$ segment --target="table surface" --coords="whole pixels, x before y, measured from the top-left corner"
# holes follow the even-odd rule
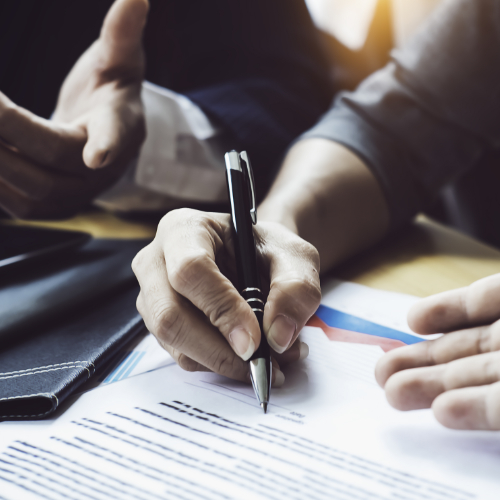
[[[331,273],[338,278],[381,289],[411,294],[422,297],[454,288],[465,286],[481,278],[500,272],[500,251],[477,241],[450,228],[443,226],[420,215],[411,226],[399,233],[390,237],[374,248],[352,259]],[[105,238],[153,238],[156,226],[134,222],[126,221],[108,213],[95,211],[60,222],[19,222],[17,223],[85,231],[96,237]]]

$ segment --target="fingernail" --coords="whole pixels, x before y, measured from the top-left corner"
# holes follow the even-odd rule
[[[299,361],[303,360],[307,358],[309,354],[309,348],[307,344],[302,342],[300,344],[300,350]]]
[[[240,328],[235,328],[229,335],[229,341],[234,350],[243,360],[247,361],[255,351],[255,345],[253,340],[248,331],[244,329]]]
[[[278,353],[283,353],[289,345],[296,330],[296,324],[289,318],[283,315],[278,315],[272,324],[268,336],[268,341],[272,348]]]
[[[274,384],[273,382],[273,387],[282,387],[285,381],[285,377],[283,373],[278,369],[273,369],[273,373],[275,373]]]

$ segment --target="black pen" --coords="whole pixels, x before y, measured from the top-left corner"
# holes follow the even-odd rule
[[[263,330],[264,297],[260,288],[259,272],[257,268],[256,249],[253,233],[253,225],[257,223],[257,217],[253,173],[248,156],[245,151],[239,153],[234,150],[225,154],[226,177],[231,208],[231,216],[234,238],[235,251],[239,288],[239,292],[248,303],[256,315],[261,331],[261,341],[258,348],[250,359],[250,373],[254,390],[261,406],[266,414],[270,395],[272,368],[270,349]]]

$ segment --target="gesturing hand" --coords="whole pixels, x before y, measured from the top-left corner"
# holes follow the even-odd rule
[[[112,184],[121,174],[131,158],[136,154],[145,134],[143,111],[140,95],[144,69],[144,58],[141,39],[148,9],[148,0],[116,0],[105,18],[100,37],[78,60],[62,86],[53,119],[45,120],[18,106],[0,92],[0,206],[15,217],[30,218],[43,218],[69,216]]]
[[[249,305],[240,295],[234,285],[235,269],[230,219],[228,215],[181,209],[169,213],[161,220],[155,240],[140,252],[133,261],[133,268],[141,287],[137,307],[148,328],[182,368],[189,371],[208,370],[242,381],[249,381],[248,366],[243,360],[248,360],[260,343],[260,332],[257,320]],[[278,223],[259,223],[255,228],[259,264],[262,272],[262,279],[269,292],[264,312],[264,329],[270,345],[274,350],[273,384],[280,385],[285,379],[278,366],[307,356],[307,346],[296,341],[299,332],[318,307],[321,296],[319,278],[319,260],[317,251],[309,244]]]
[[[436,418],[445,426],[458,429],[500,430],[500,273],[473,283],[468,287],[447,292],[424,299],[415,305],[410,312],[408,321],[414,331],[424,334],[443,332],[448,333],[438,339],[394,350],[387,354],[379,361],[376,371],[377,381],[385,388],[388,401],[397,409],[406,410],[432,407]]]

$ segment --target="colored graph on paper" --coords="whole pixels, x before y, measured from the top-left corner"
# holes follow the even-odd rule
[[[417,343],[424,340],[413,335],[389,328],[353,315],[335,309],[321,304],[313,317],[308,321],[308,326],[317,327],[321,328],[330,340],[343,342],[373,345],[378,345],[386,352],[397,347]]]

